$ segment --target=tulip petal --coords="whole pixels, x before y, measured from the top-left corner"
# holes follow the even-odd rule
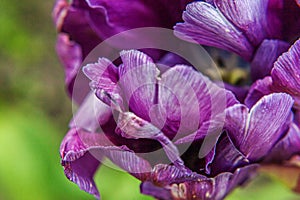
[[[103,0],[86,0],[90,8],[90,17],[93,23],[93,25],[98,34],[104,37],[108,37],[113,35],[130,29],[142,27],[161,27],[170,28],[177,22],[181,20],[181,14],[187,3],[192,0],[179,0],[175,2],[170,0],[158,0],[154,5],[151,1],[137,0],[131,0],[129,6],[128,1],[124,0],[115,1]]]
[[[230,21],[237,27],[244,32],[249,41],[255,46],[259,45],[263,39],[269,36],[269,33],[273,33],[272,32],[273,21],[268,22],[268,15],[273,14],[268,12],[268,6],[269,0],[262,0],[258,1],[248,0],[234,0],[236,1],[228,0],[215,0],[215,4],[218,9],[223,13],[226,18]]]
[[[294,97],[297,104],[299,104],[300,102],[300,39],[294,43],[288,51],[278,58],[279,59],[275,62],[274,67],[271,73],[272,78],[274,83],[274,90],[283,91],[288,93]]]
[[[152,59],[145,54],[141,52],[134,50],[130,50],[128,51],[123,51],[120,53],[123,64],[119,68],[120,82],[120,86],[130,109],[139,116],[149,121],[150,121],[150,111],[151,107],[155,104],[156,95],[156,86],[157,78],[159,71],[154,63]]]
[[[227,114],[226,119],[227,123],[226,127],[229,133],[229,134],[237,148],[245,155],[247,159],[251,161],[255,161],[259,160],[265,156],[272,148],[283,134],[284,126],[286,126],[286,122],[290,115],[293,102],[292,98],[288,94],[282,93],[276,93],[266,96],[261,99],[253,106],[248,114],[246,114],[249,109],[242,105],[238,105],[231,107],[227,109]],[[268,126],[265,124],[268,123]]]
[[[122,136],[126,138],[139,139],[143,138],[156,140],[161,143],[162,146],[165,151],[171,162],[180,167],[184,166],[184,164],[181,158],[180,157],[179,152],[176,146],[170,141],[168,137],[165,136],[163,132],[154,126],[150,123],[129,112],[127,112],[121,113],[123,112],[119,113],[118,126],[117,132],[119,132]]]
[[[215,154],[214,158],[212,162],[209,166],[211,170],[211,174],[215,175],[224,172],[234,172],[238,167],[242,167],[247,165],[249,164],[249,160],[236,148],[231,140],[227,134],[220,139],[216,146]]]
[[[190,67],[182,65],[177,65],[163,73],[158,83],[158,99],[159,105],[165,109],[166,113],[166,124],[176,133],[178,138],[186,136],[198,130],[199,128],[204,122],[209,121],[221,113],[229,106],[236,104],[237,101],[231,92],[219,87],[204,76]]]
[[[159,166],[164,168],[163,173],[157,173],[157,170],[153,171],[150,180],[141,184],[141,193],[152,195],[159,199],[165,200],[176,199],[192,199],[215,200],[220,200],[224,198],[231,190],[240,185],[253,176],[257,166],[255,165],[249,165],[249,166],[237,169],[233,174],[228,172],[219,174],[219,175],[213,178],[208,178],[204,176],[197,174],[188,171],[175,169],[171,166]],[[166,182],[167,181],[169,176],[170,180]],[[162,182],[158,180],[163,180]]]
[[[205,45],[212,46],[220,48],[231,51],[239,55],[247,60],[251,59],[253,51],[253,48],[247,38],[240,29],[230,22],[222,13],[219,9],[208,3],[204,2],[194,2],[187,5],[186,11],[183,14],[184,23],[178,23],[175,27],[175,34],[181,38],[190,41]]]
[[[299,128],[296,124],[292,123],[288,131],[284,137],[276,144],[268,156],[266,160],[268,161],[266,162],[281,162],[285,160],[285,161],[291,158],[291,156],[292,156],[298,153],[299,155],[300,151],[300,132]]]
[[[260,99],[264,96],[269,94],[273,93],[272,88],[272,86],[273,82],[271,77],[268,76],[261,80],[258,80],[254,83],[252,84],[245,100],[245,105],[249,108],[250,108]]]
[[[278,40],[264,40],[257,50],[255,54],[254,58],[251,63],[251,75],[253,80],[261,79],[265,77],[265,76],[269,76],[273,67],[273,64],[277,59],[280,55],[288,49],[290,45],[288,43]]]
[[[73,97],[73,85],[76,77],[80,68],[80,65],[82,60],[82,56],[81,47],[75,42],[70,40],[69,35],[62,33],[61,32],[58,36],[56,46],[56,50],[58,54],[58,56],[60,60],[64,66],[65,72],[65,81],[69,94],[69,95]],[[74,100],[77,100],[76,96]]]
[[[108,122],[109,119],[112,114],[110,108],[96,97],[96,95],[92,92],[90,92],[86,98],[80,106],[78,110],[70,123],[70,127],[72,128],[76,127],[84,129],[91,132],[95,132],[102,125],[103,125]]]
[[[146,180],[144,179],[150,175],[146,175],[151,171],[151,167],[147,161],[139,157],[125,146],[114,146],[103,133],[92,133],[84,131],[81,129],[72,128],[68,133],[63,140],[60,150],[62,159],[62,164],[64,167],[66,176],[75,183],[82,189],[98,198],[99,198],[99,193],[95,184],[93,177],[97,169],[100,165],[101,160],[105,157],[107,157],[114,163],[140,180]]]
[[[116,106],[123,106],[123,102],[122,98],[119,93],[120,90],[118,84],[117,86],[118,81],[118,77],[117,68],[112,62],[105,58],[100,58],[97,63],[91,64],[86,65],[83,69],[83,71],[87,77],[91,80],[90,86],[95,92],[98,98],[109,106],[116,104]]]

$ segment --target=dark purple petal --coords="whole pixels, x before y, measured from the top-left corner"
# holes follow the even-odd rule
[[[89,14],[94,28],[97,32],[103,38],[105,38],[124,31],[135,28],[144,27],[161,27],[170,28],[177,22],[181,20],[181,14],[186,4],[192,0],[179,0],[175,1],[167,0],[158,0],[154,5],[151,1],[143,0],[131,0],[130,3],[126,0],[113,1],[105,0],[87,0],[89,7]]]
[[[182,64],[189,65],[189,63],[184,59],[176,54],[172,53],[168,53],[162,57],[157,63],[158,66],[157,66],[161,72],[162,73],[163,73],[169,69],[171,67],[175,66],[177,64]]]
[[[208,3],[204,2],[195,2],[188,5],[187,6],[186,10],[183,14],[183,18],[186,23],[180,23],[175,26],[175,34],[181,38],[194,42],[205,45],[212,46],[220,48],[231,51],[241,56],[247,60],[251,59],[253,51],[253,47],[250,43],[247,38],[242,31],[226,18],[221,11],[212,5]],[[240,16],[237,18],[240,19]]]
[[[268,13],[268,6],[269,0],[258,0],[260,1],[252,0],[234,0],[236,1],[228,0],[215,0],[215,4],[218,9],[222,12],[227,19],[231,22],[240,30],[242,30],[253,46],[256,46],[260,44],[262,40],[270,35],[272,35],[273,21],[269,22],[267,16],[272,13]]]
[[[276,62],[275,62],[273,70],[272,70],[271,74],[273,81],[274,86],[274,90],[279,91],[283,91],[288,93],[293,96],[295,100],[297,105],[299,105],[300,101],[300,40],[296,41],[298,42],[295,42],[289,50],[289,51],[280,56]]]
[[[59,60],[63,63],[65,71],[65,82],[70,96],[73,94],[73,84],[79,70],[82,59],[82,55],[81,48],[76,42],[70,40],[69,35],[62,33],[60,34],[59,34],[57,39],[56,50],[58,54]],[[77,100],[76,96],[74,100]]]
[[[71,129],[67,134],[64,139],[62,143],[60,148],[60,152],[62,159],[62,166],[64,166],[64,170],[65,174],[69,180],[75,183],[83,190],[93,195],[97,198],[101,197],[99,193],[93,178],[95,173],[100,164],[99,157],[99,160],[93,156],[87,151],[85,146],[78,135],[76,129]]]
[[[100,126],[105,124],[109,119],[112,113],[111,114],[111,109],[105,104],[99,100],[93,92],[90,92],[86,98],[80,106],[70,123],[70,127],[73,128],[78,127],[76,128],[81,128],[91,132],[95,132]]]
[[[89,153],[86,153],[85,155],[72,162],[66,161],[62,161],[62,165],[64,168],[64,172],[67,178],[71,181],[78,185],[80,189],[95,196],[95,197],[99,199],[100,195],[95,183],[93,179],[93,177],[96,171],[100,165],[100,162],[93,156]]]
[[[272,86],[273,82],[271,77],[268,76],[261,80],[258,80],[254,83],[251,86],[247,96],[245,100],[245,105],[249,108],[250,108],[260,99],[264,96],[269,94],[273,93],[272,88]]]
[[[90,193],[99,198],[99,193],[95,184],[93,177],[103,157],[107,157],[115,164],[133,175],[140,180],[146,180],[144,179],[150,175],[146,175],[151,171],[151,167],[148,162],[139,157],[125,146],[114,146],[103,133],[93,133],[84,131],[80,129],[73,128],[68,132],[63,141],[60,148],[60,152],[62,159],[62,164],[64,167],[66,176],[75,183],[82,189]]]
[[[280,55],[288,49],[290,45],[288,43],[278,40],[264,40],[257,50],[255,54],[254,58],[251,63],[251,75],[253,80],[261,79],[265,77],[265,76],[269,76],[273,67],[273,64],[277,59]]]
[[[226,83],[220,83],[223,84],[225,89],[231,91],[235,96],[238,101],[242,103],[244,102],[249,90],[249,87],[248,86],[240,87],[242,86],[237,86]]]
[[[238,149],[245,155],[248,160],[252,161],[256,161],[262,158],[270,151],[273,146],[284,133],[283,130],[287,120],[291,113],[291,108],[293,104],[293,100],[289,95],[282,93],[276,93],[266,96],[259,100],[251,109],[249,114],[246,114],[249,109],[242,105],[238,105],[231,107],[227,109],[227,117],[226,119],[227,123],[226,127],[228,130],[230,136]]]
[[[255,165],[249,165],[249,166],[237,169],[233,174],[228,172],[220,174],[213,178],[209,178],[195,173],[177,169],[171,166],[159,166],[159,171],[157,169],[152,172],[150,180],[141,184],[141,192],[145,194],[151,195],[159,199],[168,200],[182,199],[185,200],[191,199],[214,200],[219,200],[224,199],[225,196],[236,187],[244,183],[245,181],[253,176],[257,166]],[[159,188],[160,186],[163,190]],[[159,172],[163,171],[163,173]]]
[[[149,113],[151,109],[155,103],[156,93],[156,84],[159,73],[159,71],[154,63],[150,57],[143,53],[135,50],[128,51],[123,51],[120,53],[123,64],[119,68],[120,82],[120,86],[127,103],[128,103],[130,109],[139,116],[149,121],[150,121]]]
[[[227,134],[225,134],[216,145],[215,155],[213,160],[210,165],[209,163],[210,173],[214,175],[224,172],[233,172],[239,167],[241,167],[249,164],[249,160],[236,148],[230,138]]]
[[[299,128],[296,124],[292,123],[288,131],[284,137],[276,144],[266,159],[267,162],[282,162],[282,161],[290,159],[293,155],[300,153],[300,132]]]
[[[171,200],[172,198],[172,196],[169,190],[166,190],[165,188],[154,185],[153,183],[149,181],[144,181],[146,182],[141,183],[140,187],[141,193],[155,197],[160,199],[167,200]]]
[[[298,125],[299,128],[300,126],[300,110],[296,110],[294,113],[295,117],[294,115],[294,121],[296,125]]]
[[[300,30],[300,11],[299,2],[296,1],[298,0],[279,0],[280,4],[277,6],[281,9],[279,11],[275,9],[275,12],[280,20],[282,24],[281,25],[282,29],[281,29],[283,37],[286,41],[293,42],[298,39]]]
[[[87,6],[86,2],[82,1],[74,1],[70,3],[65,0],[58,0],[55,6],[53,13],[53,18],[56,23],[58,31],[68,34],[71,39],[81,46],[82,50],[82,54],[84,58],[96,45],[98,45],[102,41],[90,25],[91,21],[88,15]]]

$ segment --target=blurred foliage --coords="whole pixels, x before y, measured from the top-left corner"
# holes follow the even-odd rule
[[[29,0],[25,1],[9,0],[2,0],[0,8],[0,111],[0,200],[15,200],[38,199],[42,200],[59,199],[93,199],[93,197],[80,190],[77,186],[66,179],[60,166],[59,149],[60,142],[67,130],[68,121],[71,117],[71,103],[64,90],[64,78],[63,71],[54,50],[56,35],[55,29],[51,19],[51,10],[55,1],[39,1]],[[103,166],[96,175],[96,181],[104,200],[133,199],[152,199],[152,198],[139,194],[139,182],[128,174]],[[264,177],[255,181],[246,189],[238,189],[227,199],[231,200],[244,199],[274,199],[278,200],[287,199],[296,199],[296,197],[280,184]]]

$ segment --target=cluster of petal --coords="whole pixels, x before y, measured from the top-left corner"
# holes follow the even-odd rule
[[[170,28],[175,25],[175,34],[182,39],[227,50],[240,56],[251,64],[251,76],[253,83],[248,90],[227,84],[225,89],[212,82],[210,79],[186,65],[173,65],[177,60],[170,54],[162,59],[159,52],[147,54],[134,50],[120,52],[121,61],[120,65],[105,58],[100,58],[97,63],[89,64],[82,70],[90,81],[89,88],[86,80],[82,84],[82,94],[79,98],[75,95],[76,102],[83,102],[70,124],[70,129],[61,145],[61,156],[66,176],[83,190],[100,199],[93,177],[105,157],[141,181],[141,192],[162,199],[208,199],[221,200],[236,187],[241,185],[251,178],[260,164],[282,164],[295,155],[300,154],[300,38],[300,11],[299,2],[294,0],[215,0],[197,1],[179,0],[175,2],[167,0],[161,0],[154,4],[147,0],[121,1],[116,2],[103,0],[76,0],[69,2],[65,0],[58,0],[54,9],[53,15],[59,34],[57,44],[57,52],[65,67],[67,85],[71,94],[74,81],[83,60],[96,45],[112,35],[137,27],[163,27]],[[155,62],[165,59],[173,66],[162,72]],[[178,23],[186,5],[186,10],[183,14],[184,23]],[[112,47],[108,46],[105,51],[110,52]],[[116,43],[111,45],[120,48]]]
[[[179,65],[173,67],[161,74],[152,59],[145,54],[135,50],[121,52],[122,64],[117,67],[110,61],[101,57],[98,62],[84,67],[84,72],[91,81],[90,86],[93,92],[86,99],[70,124],[71,128],[61,146],[62,163],[67,177],[81,188],[99,198],[100,196],[93,179],[93,175],[105,157],[110,159],[115,164],[142,181],[141,188],[142,192],[160,199],[223,199],[231,190],[247,181],[254,173],[258,162],[269,157],[274,145],[279,149],[286,145],[281,141],[289,141],[287,134],[292,112],[293,100],[290,95],[283,93],[276,93],[268,95],[257,102],[250,110],[245,106],[237,101],[232,93],[216,85],[206,77],[189,66]],[[264,127],[266,121],[271,125]]]

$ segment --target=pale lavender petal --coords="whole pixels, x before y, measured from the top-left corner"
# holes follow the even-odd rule
[[[272,88],[272,86],[273,82],[271,77],[268,76],[261,80],[258,80],[254,83],[252,84],[245,100],[245,105],[249,108],[250,108],[260,99],[264,96],[269,94],[273,93]]]
[[[297,104],[299,105],[300,101],[300,40],[297,40],[291,47],[288,51],[278,58],[279,59],[275,62],[274,67],[271,73],[272,78],[273,80],[274,90],[286,92],[293,96]]]
[[[257,50],[256,51],[254,58],[251,63],[251,74],[252,80],[262,79],[263,78],[270,75],[274,63],[280,55],[288,49],[290,45],[288,43],[278,40],[264,40]]]
[[[251,59],[253,51],[253,47],[248,40],[244,33],[229,20],[225,17],[221,11],[212,5],[208,3],[204,2],[193,2],[187,6],[186,10],[183,14],[184,23],[180,23],[175,26],[175,34],[181,38],[192,42],[196,42],[200,44],[216,47],[231,51],[241,56],[247,60]]]
[[[118,122],[117,121],[118,127],[116,131],[126,138],[139,139],[143,138],[146,139],[151,139],[156,140],[161,143],[162,146],[170,160],[173,163],[177,166],[182,167],[185,165],[180,157],[179,152],[177,148],[168,137],[165,136],[163,132],[150,123],[146,121],[132,113],[128,112],[122,113],[122,111],[119,115]]]
[[[149,113],[151,108],[155,103],[156,95],[156,84],[159,73],[159,71],[154,63],[152,59],[145,54],[136,50],[130,50],[128,51],[123,51],[120,53],[123,64],[119,67],[120,85],[121,88],[127,103],[128,103],[130,109],[140,117],[150,121]]]
[[[75,115],[70,123],[70,128],[76,127],[84,129],[91,132],[94,132],[108,121],[112,114],[110,108],[96,97],[96,95],[92,92],[90,92],[87,96],[86,98],[80,106]]]
[[[178,65],[173,67],[164,73],[158,83],[158,99],[159,105],[165,109],[167,119],[166,120],[166,125],[176,133],[178,138],[186,136],[198,130],[203,123],[211,120],[219,114],[223,112],[227,107],[237,103],[237,101],[231,92],[219,87],[204,76],[190,67],[182,65]]]
[[[83,71],[87,77],[91,80],[90,86],[95,92],[98,98],[105,103],[110,106],[112,106],[112,104],[117,104],[117,106],[122,106],[123,102],[122,98],[119,93],[120,93],[120,90],[118,84],[118,75],[117,68],[112,62],[105,58],[100,58],[97,63],[91,64],[86,65],[83,69]]]

